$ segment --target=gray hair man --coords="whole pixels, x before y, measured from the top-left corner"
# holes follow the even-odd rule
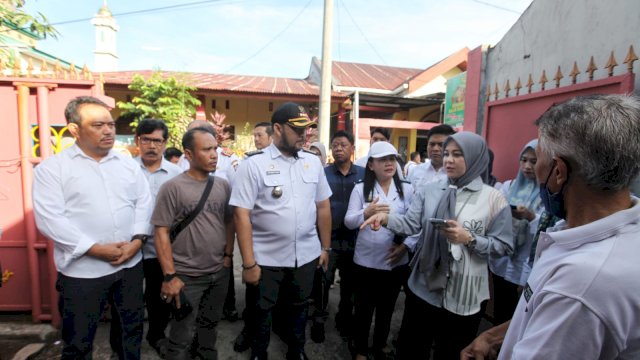
[[[640,231],[640,205],[637,198],[630,196],[629,185],[640,169],[640,101],[636,98],[620,95],[593,95],[576,98],[552,107],[537,120],[540,141],[537,149],[536,175],[541,184],[541,197],[547,211],[562,219],[554,228],[540,234],[533,269],[511,322],[489,330],[482,334],[460,354],[462,359],[482,358],[495,351],[502,342],[499,359],[532,359],[589,358],[618,359],[637,358],[640,353],[640,319],[637,315],[640,301],[640,263],[636,260],[640,249],[637,235]]]

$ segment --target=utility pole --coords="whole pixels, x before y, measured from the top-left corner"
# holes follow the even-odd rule
[[[319,110],[319,140],[329,149],[330,131],[331,98],[332,82],[332,59],[331,55],[332,43],[332,27],[333,5],[333,0],[324,0],[323,39],[321,69],[320,99]]]

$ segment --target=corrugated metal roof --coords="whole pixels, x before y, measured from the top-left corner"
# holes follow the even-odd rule
[[[305,79],[278,78],[272,77],[237,75],[216,74],[206,73],[192,73],[165,71],[160,72],[165,76],[175,76],[183,79],[188,85],[196,87],[200,90],[208,90],[256,94],[289,95],[318,96],[320,91],[319,86],[312,83]],[[103,73],[103,76],[105,84],[117,84],[126,85],[130,84],[134,75],[139,74],[146,78],[150,77],[155,72],[151,70],[144,70],[142,71],[129,71],[109,72]],[[334,96],[344,97],[344,95],[334,92]]]
[[[411,78],[425,70],[421,69],[395,67],[380,65],[343,62],[333,61],[332,72],[334,80],[334,85],[349,87],[368,88],[386,90],[394,90]]]

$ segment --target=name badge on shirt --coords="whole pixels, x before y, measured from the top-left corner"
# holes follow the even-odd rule
[[[524,294],[525,299],[527,302],[528,303],[533,293],[533,292],[529,284],[527,283],[523,291],[523,296]]]
[[[267,175],[279,175],[280,173],[280,171],[278,170],[270,170],[272,171],[267,171]]]

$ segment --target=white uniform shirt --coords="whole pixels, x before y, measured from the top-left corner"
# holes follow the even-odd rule
[[[298,153],[298,159],[284,157],[275,145],[271,144],[260,153],[250,157],[241,163],[235,178],[230,201],[230,205],[251,210],[251,221],[253,229],[253,248],[256,261],[262,266],[290,267],[301,266],[319,257],[321,248],[316,228],[317,213],[315,203],[328,199],[332,194],[319,158],[313,154],[302,151]],[[282,193],[281,197],[274,197],[273,192],[276,187],[280,188]]]
[[[369,225],[365,229],[359,230],[356,242],[353,261],[358,265],[370,268],[384,270],[390,270],[397,266],[403,265],[408,263],[408,254],[406,254],[396,263],[392,265],[388,264],[386,259],[392,246],[395,234],[386,228],[382,228],[377,231],[372,230]],[[376,181],[373,191],[372,200],[379,196],[378,204],[389,204],[391,213],[402,215],[408,210],[413,196],[413,190],[409,183],[402,183],[404,196],[402,200],[397,191],[395,184],[391,184],[386,195],[380,185]],[[351,194],[349,205],[344,221],[345,225],[350,229],[358,229],[360,225],[364,222],[364,211],[372,202],[366,201],[363,194],[364,187],[364,183],[360,182],[354,188]],[[404,242],[409,248],[413,249],[418,239],[416,235],[405,238]]]
[[[183,171],[180,167],[163,158],[160,167],[152,173],[144,165],[140,157],[138,155],[135,159],[139,164],[149,184],[152,198],[152,203],[155,207],[156,198],[161,186],[170,179],[182,173]],[[143,257],[146,259],[157,258],[157,256],[153,236],[150,236],[143,248]]]
[[[223,148],[219,145],[216,151],[218,155],[216,170],[214,172],[215,176],[220,177],[228,181],[231,186],[231,180],[237,168],[239,161],[239,157],[235,154],[227,155],[223,152]],[[190,169],[190,164],[184,154],[179,158],[177,165],[185,171]]]
[[[68,149],[47,159],[34,169],[33,198],[36,223],[40,231],[54,242],[54,259],[57,270],[67,276],[79,278],[98,278],[135,265],[142,259],[141,251],[123,264],[116,266],[85,254],[95,244],[104,244],[130,241],[133,234],[151,234],[150,218],[152,210],[152,201],[148,183],[139,166],[134,160],[113,150],[98,162],[85,154],[76,144]]]
[[[409,174],[408,179],[411,183],[414,189],[414,191],[418,191],[418,188],[424,185],[442,180],[447,181],[447,175],[443,165],[438,171],[431,165],[431,160],[427,159],[425,162],[416,166],[411,169],[411,173]]]
[[[640,263],[637,258],[640,253],[640,206],[637,198],[633,198],[634,206],[588,224],[567,230],[564,220],[549,232],[540,234],[536,252],[536,261],[511,322],[499,355],[501,359],[640,359]]]

